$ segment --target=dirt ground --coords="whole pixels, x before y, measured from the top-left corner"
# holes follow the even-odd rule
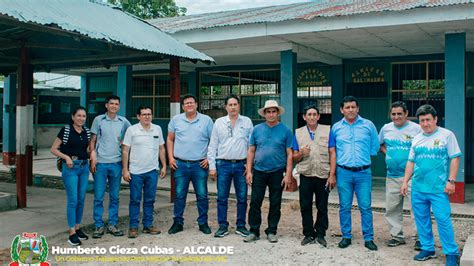
[[[230,234],[223,238],[214,238],[213,233],[217,230],[218,226],[216,219],[216,199],[211,197],[209,215],[209,224],[213,232],[209,235],[205,235],[199,232],[195,221],[197,217],[197,209],[194,203],[186,206],[184,231],[171,236],[167,232],[172,223],[172,207],[157,209],[155,215],[155,224],[163,230],[162,234],[153,236],[141,234],[135,239],[129,239],[125,237],[114,237],[108,234],[100,239],[90,239],[83,242],[82,247],[105,247],[108,252],[110,247],[114,246],[139,248],[143,246],[165,248],[173,248],[175,253],[171,255],[149,255],[147,260],[142,259],[147,255],[134,255],[114,256],[123,265],[132,264],[130,260],[137,260],[136,256],[141,256],[141,264],[150,264],[154,262],[165,262],[169,264],[186,263],[190,262],[202,264],[282,264],[297,264],[332,265],[336,264],[377,265],[404,265],[421,264],[414,261],[413,257],[417,252],[413,250],[414,240],[408,238],[406,245],[395,247],[388,247],[384,244],[390,237],[383,214],[374,212],[374,218],[375,242],[380,249],[375,252],[367,250],[363,245],[360,223],[360,216],[358,210],[353,210],[352,220],[353,224],[353,238],[352,245],[346,249],[341,249],[336,246],[340,239],[338,209],[330,207],[329,212],[330,225],[327,234],[328,247],[324,248],[316,243],[302,247],[299,242],[303,239],[299,205],[297,201],[285,201],[282,207],[282,214],[278,230],[279,242],[274,244],[268,242],[263,231],[266,227],[266,216],[268,212],[268,200],[264,202],[263,213],[262,238],[254,243],[244,243],[241,236],[234,234],[235,227],[230,227]],[[198,255],[182,254],[185,247],[233,246],[233,254],[215,255]],[[474,222],[470,220],[453,220],[458,245],[462,249],[468,236],[474,233]],[[66,234],[47,238],[51,253],[52,246],[71,247],[66,241]],[[445,264],[436,230],[436,224],[433,228],[435,234],[438,257],[422,264]],[[97,265],[97,261],[94,262],[94,256],[77,254],[75,264]],[[230,200],[229,205],[229,221],[231,225],[235,224],[235,200]],[[412,235],[410,217],[405,216],[405,235]],[[49,255],[49,261],[55,264],[65,256]],[[122,218],[120,228],[128,228],[128,220]],[[114,257],[108,253],[104,255],[110,259]],[[88,257],[92,260],[87,263],[83,261]]]

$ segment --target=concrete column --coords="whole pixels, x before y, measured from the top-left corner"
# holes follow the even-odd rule
[[[117,85],[117,91],[116,95],[120,97],[120,109],[118,113],[120,115],[129,118],[132,116],[131,104],[132,88],[132,65],[128,65],[124,66],[118,66]]]
[[[332,113],[331,117],[332,123],[333,124],[343,118],[340,112],[340,104],[343,98],[344,92],[344,82],[343,65],[335,65],[331,67],[332,92],[331,95],[332,109]]]
[[[460,147],[463,156],[461,156],[460,167],[456,182],[456,193],[450,197],[451,202],[460,203],[464,203],[464,192],[465,158],[465,138],[466,118],[465,114],[466,98],[466,40],[465,33],[445,34],[445,127],[454,132]]]
[[[82,75],[81,78],[81,83],[80,100],[80,105],[86,108],[86,110],[88,109],[87,104],[88,97],[87,97],[89,93],[89,90],[87,86],[87,75]]]
[[[297,126],[298,103],[297,94],[297,84],[296,80],[297,76],[297,54],[290,50],[280,52],[281,76],[281,94],[280,98],[281,104],[285,109],[285,114],[281,117],[281,121],[288,127],[293,131]]]
[[[5,78],[4,84],[3,101],[3,144],[2,148],[3,156],[3,165],[15,165],[16,147],[16,106],[17,84],[17,74],[11,74]]]

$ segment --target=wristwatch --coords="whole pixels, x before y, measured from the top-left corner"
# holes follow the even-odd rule
[[[455,180],[448,180],[449,183],[453,185],[455,184]]]

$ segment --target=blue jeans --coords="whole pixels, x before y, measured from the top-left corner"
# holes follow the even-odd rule
[[[414,213],[416,225],[420,242],[422,246],[422,250],[435,251],[430,208],[432,209],[438,228],[439,236],[444,255],[459,255],[458,247],[455,241],[454,233],[450,215],[451,215],[451,211],[449,199],[447,193],[425,193],[414,191],[412,189],[412,209]]]
[[[76,224],[81,224],[83,215],[85,196],[87,188],[88,183],[89,171],[89,164],[87,160],[75,160],[71,169],[67,167],[67,163],[63,162],[62,169],[62,177],[64,185],[66,190],[67,200],[67,220],[69,228],[74,228]]]
[[[197,205],[199,215],[197,219],[199,226],[208,222],[208,213],[209,205],[207,185],[208,171],[209,170],[201,168],[199,162],[185,162],[176,160],[178,168],[175,170],[174,175],[176,190],[176,195],[174,205],[174,222],[180,224],[184,224],[183,216],[186,204],[186,200],[189,188],[189,184],[191,180],[196,195]]]
[[[140,174],[131,174],[130,189],[130,194],[129,213],[130,219],[129,228],[138,228],[139,223],[138,219],[139,219],[140,208],[142,196],[142,190],[143,192],[143,211],[142,222],[144,227],[149,227],[153,226],[153,222],[154,204],[156,195],[158,180],[158,170],[152,170],[152,171]]]
[[[218,205],[217,210],[218,222],[220,226],[227,227],[229,224],[227,220],[228,202],[229,195],[232,179],[234,182],[234,186],[237,199],[237,219],[236,223],[237,227],[246,226],[247,192],[247,188],[246,179],[244,175],[245,169],[245,162],[243,161],[233,163],[228,161],[221,160],[217,160],[217,203]]]
[[[104,196],[107,184],[108,182],[109,188],[109,219],[108,224],[116,226],[118,223],[119,195],[121,179],[122,175],[122,165],[120,161],[116,163],[97,163],[96,168],[96,172],[94,175],[94,201],[93,216],[95,223],[95,227],[104,227],[104,222],[102,218],[104,210],[103,204]]]
[[[365,170],[358,172],[353,172],[337,166],[337,186],[339,197],[340,209],[339,214],[341,231],[343,238],[352,238],[351,229],[352,226],[351,221],[351,210],[354,192],[355,192],[359,209],[361,214],[362,230],[365,242],[373,240],[373,220],[371,202],[372,178],[370,169]]]

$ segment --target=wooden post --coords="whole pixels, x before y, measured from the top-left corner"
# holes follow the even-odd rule
[[[17,100],[16,127],[16,179],[18,206],[20,208],[25,208],[27,204],[26,184],[32,185],[32,158],[33,136],[33,68],[30,62],[28,48],[24,47],[21,50],[21,58],[18,70],[18,80],[19,82]]]
[[[170,77],[171,81],[170,100],[170,118],[172,118],[176,115],[180,113],[180,93],[181,95],[180,86],[180,72],[179,57],[172,57],[170,60]],[[175,171],[171,170],[171,185],[170,202],[174,202],[176,194],[176,189],[174,177],[174,172]]]

